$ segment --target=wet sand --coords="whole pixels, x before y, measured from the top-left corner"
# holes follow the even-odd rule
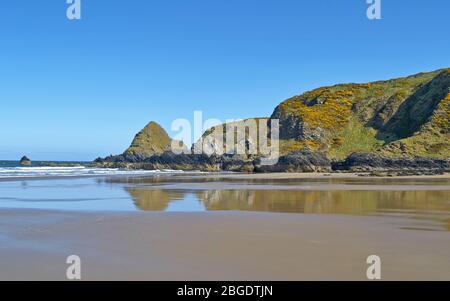
[[[303,179],[385,179],[427,179],[450,180],[450,173],[445,173],[441,175],[422,175],[400,176],[373,176],[368,173],[361,172],[357,173],[348,172],[314,173],[245,173],[223,172],[178,172],[173,174],[169,174],[169,176],[197,178],[225,179],[248,180],[256,180],[260,179],[265,180]],[[0,178],[0,182],[15,181],[27,181],[49,179],[68,179],[91,178],[105,178],[105,175],[86,175],[84,176],[46,176],[24,177],[16,177]],[[147,178],[153,176],[139,175],[108,175],[107,177],[111,179],[136,178]],[[167,177],[168,175],[161,174],[162,177]]]
[[[112,177],[81,180],[46,180],[18,182],[6,182],[0,185],[4,206],[0,211],[0,280],[66,280],[66,257],[73,254],[81,256],[82,280],[366,280],[366,258],[373,254],[380,256],[382,261],[382,280],[450,280],[450,182],[447,176],[369,179],[350,175],[327,178],[323,175],[287,174],[252,175],[240,174],[208,174],[152,177]],[[203,204],[203,212],[167,212],[171,204]],[[64,204],[64,211],[44,209],[55,204]],[[105,212],[115,203],[117,211]],[[7,208],[13,203],[24,208]],[[25,206],[35,206],[41,209],[31,209]]]
[[[391,226],[399,221],[388,217],[363,217],[231,212],[203,214],[193,213],[132,213],[124,214],[102,213],[84,213],[26,210],[1,210],[0,280],[65,280],[66,257],[72,254],[80,255],[82,263],[82,279],[87,280],[366,280],[366,259],[372,253],[382,258],[382,276],[384,280],[450,280],[450,233],[442,231],[407,231]]]
[[[329,178],[360,178],[362,177],[372,179],[381,179],[379,178],[391,179],[395,178],[402,179],[450,179],[450,173],[445,173],[441,175],[422,175],[400,176],[371,176],[370,173],[358,172],[359,173],[349,172],[332,172],[330,173],[222,173],[210,174],[213,176],[223,178],[250,179],[294,179]]]

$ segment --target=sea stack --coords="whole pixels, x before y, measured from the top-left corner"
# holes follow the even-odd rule
[[[124,152],[124,155],[130,155],[139,156],[145,158],[150,157],[154,155],[159,155],[165,152],[169,152],[174,150],[173,147],[176,147],[179,152],[187,151],[187,147],[180,141],[172,140],[167,133],[157,122],[151,121],[137,134],[132,142],[130,147]]]
[[[27,166],[31,165],[32,163],[30,159],[28,157],[24,156],[23,156],[20,161],[20,165]]]

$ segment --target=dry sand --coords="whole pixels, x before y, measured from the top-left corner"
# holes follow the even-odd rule
[[[192,213],[84,213],[12,209],[0,211],[0,280],[65,280],[67,255],[75,254],[81,257],[82,279],[87,280],[349,280],[366,280],[366,258],[372,254],[380,255],[382,262],[382,277],[386,280],[450,280],[450,231],[423,231],[402,229],[401,220],[385,217],[226,212]]]

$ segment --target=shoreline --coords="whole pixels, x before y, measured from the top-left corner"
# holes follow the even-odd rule
[[[439,174],[435,175],[393,175],[389,176],[385,175],[376,176],[371,174],[371,172],[332,172],[310,173],[290,173],[286,172],[276,173],[254,173],[232,172],[212,172],[190,171],[176,171],[172,173],[168,172],[164,172],[158,173],[156,170],[154,174],[113,174],[107,175],[103,174],[95,175],[76,175],[40,176],[8,177],[0,178],[0,182],[43,180],[57,180],[93,178],[149,178],[154,177],[189,176],[195,178],[201,178],[205,177],[212,178],[222,178],[227,179],[231,178],[240,179],[323,179],[369,179],[450,179],[450,173]]]
[[[310,173],[293,173],[283,172],[281,173],[215,173],[211,173],[217,175],[217,177],[226,178],[258,179],[274,178],[277,179],[313,179],[317,178],[332,179],[343,179],[347,178],[370,179],[390,179],[394,178],[415,179],[429,178],[436,179],[450,179],[450,173],[447,173],[435,175],[420,175],[398,176],[369,176],[370,172],[365,173],[361,172],[332,172]]]

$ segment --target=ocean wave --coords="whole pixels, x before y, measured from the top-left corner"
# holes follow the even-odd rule
[[[82,166],[77,166],[73,167],[10,167],[0,168],[0,179],[14,178],[43,177],[61,177],[76,176],[115,175],[141,175],[152,174],[181,173],[184,171],[168,170],[131,170],[108,168],[93,168]]]

